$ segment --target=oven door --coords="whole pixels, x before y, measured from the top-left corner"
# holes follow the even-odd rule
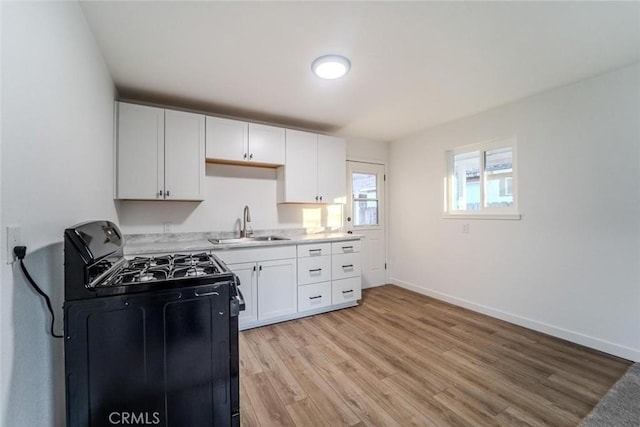
[[[131,423],[165,426],[231,425],[231,341],[237,341],[237,324],[235,338],[231,337],[232,331],[229,282],[220,283],[168,291],[118,296],[65,303],[65,353],[67,416],[67,426],[102,426]]]

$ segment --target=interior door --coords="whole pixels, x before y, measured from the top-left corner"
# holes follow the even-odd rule
[[[385,166],[381,164],[351,161],[347,161],[347,188],[349,196],[347,206],[347,232],[363,235],[362,246],[362,287],[366,288],[386,284],[386,244],[385,213]]]

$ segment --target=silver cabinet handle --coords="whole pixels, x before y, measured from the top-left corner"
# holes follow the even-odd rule
[[[343,251],[353,251],[354,246],[342,246]]]
[[[322,296],[320,295],[316,295],[318,296],[309,297],[310,301],[311,300],[322,298]]]
[[[321,253],[322,249],[309,249],[309,253],[311,254],[312,252],[316,252]]]

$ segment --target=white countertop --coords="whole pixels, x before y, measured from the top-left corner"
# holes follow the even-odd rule
[[[235,243],[213,244],[208,239],[203,237],[187,239],[178,234],[170,235],[162,235],[146,241],[142,239],[126,244],[124,250],[125,256],[129,256],[167,253],[212,251],[241,249],[246,248],[291,245],[340,241],[359,240],[362,236],[353,234],[341,233],[322,233],[318,234],[308,234],[288,236],[286,240],[259,241],[250,241]]]

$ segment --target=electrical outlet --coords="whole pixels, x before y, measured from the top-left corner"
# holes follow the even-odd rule
[[[7,242],[6,263],[11,264],[17,260],[14,254],[13,250],[15,246],[21,245],[21,230],[20,226],[7,226],[6,231],[7,238]]]
[[[462,233],[467,234],[469,233],[469,225],[470,224],[466,223],[462,225]]]
[[[164,233],[167,234],[173,233],[173,223],[169,222],[163,224],[164,226]]]

